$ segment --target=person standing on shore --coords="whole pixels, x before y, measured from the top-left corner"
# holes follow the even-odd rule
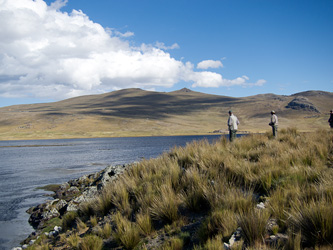
[[[333,127],[333,110],[330,110],[330,117],[328,121],[329,124],[332,129]]]
[[[272,110],[271,113],[271,122],[269,124],[272,128],[273,135],[276,139],[277,136],[278,124],[278,119],[276,115],[274,110]]]
[[[229,118],[227,123],[229,130],[229,138],[230,142],[234,141],[235,137],[236,139],[236,134],[238,127],[239,122],[238,118],[234,115],[232,111],[230,109],[229,114]]]

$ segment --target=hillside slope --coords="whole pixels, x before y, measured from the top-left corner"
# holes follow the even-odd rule
[[[126,89],[98,95],[81,96],[57,102],[40,104],[19,105],[0,108],[0,139],[61,138],[90,137],[146,136],[198,134],[204,134],[219,130],[226,131],[227,111],[231,108],[241,121],[240,131],[260,132],[269,130],[268,124],[270,117],[270,112],[273,108],[279,117],[281,128],[296,126],[301,130],[308,131],[320,128],[327,128],[328,111],[333,107],[333,92],[311,91],[299,93],[289,96],[282,96],[271,94],[259,95],[240,98],[206,94],[184,89],[167,93],[161,92],[146,91],[139,89]]]

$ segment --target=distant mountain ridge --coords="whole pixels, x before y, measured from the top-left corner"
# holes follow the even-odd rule
[[[184,88],[178,91],[168,92],[161,92],[147,91],[140,89],[125,89],[103,94],[82,96],[51,103],[19,105],[0,108],[0,139],[41,138],[103,137],[116,136],[144,136],[167,135],[200,134],[210,133],[217,130],[226,130],[227,110],[232,109],[241,122],[239,129],[243,131],[258,132],[269,130],[268,124],[271,110],[275,110],[280,119],[280,128],[293,126],[305,131],[327,127],[328,111],[333,108],[333,93],[321,91],[306,91],[288,96],[284,95],[264,94],[240,98],[208,94],[197,92]]]

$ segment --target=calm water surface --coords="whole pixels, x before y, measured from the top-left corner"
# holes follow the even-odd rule
[[[11,141],[0,141],[0,250],[6,250],[18,246],[20,241],[24,239],[33,231],[32,227],[28,224],[29,215],[25,212],[29,207],[42,203],[47,199],[45,191],[36,189],[36,188],[50,184],[59,184],[81,176],[99,171],[110,165],[125,164],[141,160],[143,158],[147,159],[156,157],[163,152],[168,151],[175,146],[184,146],[189,142],[206,138],[210,141],[214,141],[220,137],[219,135],[211,135],[207,136],[146,137],[132,138],[109,138],[87,139],[47,140]]]

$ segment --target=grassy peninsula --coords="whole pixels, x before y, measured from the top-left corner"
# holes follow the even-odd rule
[[[268,133],[245,136],[231,143],[223,137],[211,145],[206,141],[196,141],[184,147],[177,147],[155,159],[145,160],[135,164],[114,181],[104,188],[99,196],[91,202],[81,204],[80,209],[76,212],[69,212],[49,223],[55,223],[63,227],[63,231],[57,237],[51,238],[42,235],[29,249],[175,249],[193,249],[197,250],[220,249],[316,249],[324,250],[333,248],[333,131],[321,130],[311,133],[301,133],[292,128],[280,130],[278,139],[272,139]]]

